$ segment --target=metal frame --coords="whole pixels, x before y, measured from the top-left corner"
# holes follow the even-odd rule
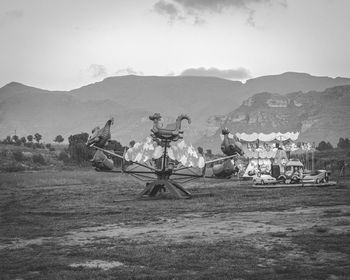
[[[205,162],[205,166],[202,169],[201,173],[196,173],[193,169],[193,167],[188,167],[184,166],[180,163],[176,168],[169,168],[168,159],[167,148],[172,140],[168,139],[160,139],[161,144],[164,148],[162,157],[161,168],[159,169],[147,164],[131,161],[130,162],[134,165],[131,170],[125,165],[126,161],[123,156],[93,145],[91,147],[110,155],[122,159],[122,163],[121,170],[106,171],[108,172],[123,173],[128,174],[141,181],[146,182],[146,187],[138,196],[139,198],[150,197],[154,197],[164,191],[168,191],[173,197],[185,199],[192,197],[191,193],[185,189],[181,185],[200,178],[216,178],[205,176],[205,173],[207,164],[223,160],[230,159],[237,155],[228,156],[208,161]],[[148,170],[136,170],[140,167],[147,169]],[[183,173],[184,170],[187,170],[191,173]]]

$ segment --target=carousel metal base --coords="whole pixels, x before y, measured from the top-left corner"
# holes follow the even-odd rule
[[[258,188],[279,188],[298,187],[324,187],[333,186],[337,185],[337,182],[333,181],[328,181],[330,182],[315,184],[317,183],[307,183],[289,184],[275,184],[257,185],[253,185],[253,187]]]
[[[186,190],[179,184],[171,180],[167,179],[159,179],[152,182],[146,184],[146,188],[138,195],[138,198],[151,198],[162,195],[163,194],[168,194],[172,196],[173,197],[183,199],[188,199],[192,197],[191,193]]]

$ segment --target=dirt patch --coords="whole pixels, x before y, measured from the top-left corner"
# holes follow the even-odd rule
[[[20,239],[12,240],[9,244],[0,246],[0,249],[16,249],[32,245],[41,245],[46,242],[56,242],[62,245],[72,246],[98,242],[111,238],[116,239],[129,239],[136,243],[154,242],[161,243],[175,242],[179,243],[192,241],[193,242],[215,242],[219,240],[226,240],[244,237],[249,235],[262,234],[269,234],[273,237],[278,238],[282,238],[292,236],[294,232],[305,231],[313,231],[317,233],[326,232],[336,234],[350,232],[350,216],[336,217],[321,216],[323,213],[334,212],[348,213],[350,210],[350,206],[344,205],[333,207],[319,207],[297,208],[291,211],[283,211],[275,212],[271,211],[257,212],[230,213],[216,214],[209,217],[207,213],[185,214],[173,219],[159,217],[157,221],[134,224],[109,224],[101,226],[81,228],[80,230],[72,231],[66,235],[61,237],[43,237],[27,240]]]
[[[338,219],[323,217],[319,218],[324,211],[337,208],[343,211],[350,211],[350,206],[339,206],[335,207],[315,207],[304,209],[297,209],[293,211],[269,212],[255,212],[224,214],[218,214],[208,217],[204,213],[201,215],[197,213],[194,215],[189,214],[180,216],[175,219],[160,218],[158,221],[154,222],[136,225],[130,225],[112,224],[96,227],[84,228],[78,231],[71,232],[65,237],[68,244],[85,244],[103,238],[126,238],[131,239],[135,242],[144,242],[151,240],[154,242],[187,242],[192,236],[194,241],[199,241],[214,242],[218,240],[236,238],[254,234],[264,234],[268,233],[278,235],[278,233],[289,232],[311,229],[316,226],[321,227],[326,227],[333,233],[342,233],[350,230],[350,225],[342,224],[337,223]],[[342,217],[343,222],[345,218],[350,221],[350,217]]]
[[[108,270],[114,268],[122,266],[124,266],[124,264],[122,262],[114,261],[93,260],[92,260],[82,263],[76,263],[70,264],[70,267],[74,267],[74,268],[78,267],[91,268],[96,268],[104,270]]]

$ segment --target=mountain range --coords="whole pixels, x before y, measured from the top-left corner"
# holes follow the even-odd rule
[[[172,121],[182,113],[187,113],[192,119],[192,125],[187,125],[184,121],[185,138],[191,143],[215,150],[220,143],[219,132],[221,127],[226,126],[234,132],[241,132],[283,130],[301,130],[303,139],[316,142],[320,139],[334,142],[341,136],[349,136],[349,104],[348,94],[350,82],[349,78],[316,77],[308,74],[288,72],[283,74],[267,76],[251,79],[245,83],[212,77],[169,76],[165,77],[143,76],[129,76],[109,77],[102,81],[69,91],[49,91],[13,82],[6,85],[0,89],[0,140],[15,133],[21,137],[38,132],[43,135],[43,141],[50,142],[60,133],[66,140],[69,135],[84,132],[90,132],[92,128],[98,125],[103,126],[107,119],[112,116],[116,119],[112,131],[112,137],[126,145],[132,140],[139,141],[149,135],[152,124],[148,117],[155,112],[161,113],[165,124]],[[345,95],[337,99],[341,91]],[[332,130],[326,129],[332,126]]]

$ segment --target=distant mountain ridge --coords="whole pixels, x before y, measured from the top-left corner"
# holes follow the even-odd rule
[[[208,138],[216,134],[219,126],[227,121],[227,116],[253,95],[260,92],[268,92],[278,94],[301,91],[306,92],[315,90],[320,91],[336,86],[350,84],[350,78],[315,77],[308,74],[298,73],[285,73],[280,75],[265,76],[249,80],[244,84],[236,81],[231,81],[213,77],[190,77],[186,76],[166,77],[124,76],[107,78],[102,81],[69,91],[49,91],[28,86],[14,82],[8,84],[0,89],[0,140],[9,135],[13,135],[15,130],[18,135],[24,136],[38,132],[43,135],[43,141],[50,142],[59,134],[63,135],[66,140],[69,135],[83,132],[88,132],[97,125],[104,125],[107,118],[114,116],[116,121],[112,129],[112,137],[126,145],[131,140],[140,140],[149,135],[152,124],[148,117],[155,112],[161,113],[165,118],[164,123],[172,121],[181,113],[188,113],[192,119],[192,125],[184,124],[185,136],[193,144],[204,136]]]

